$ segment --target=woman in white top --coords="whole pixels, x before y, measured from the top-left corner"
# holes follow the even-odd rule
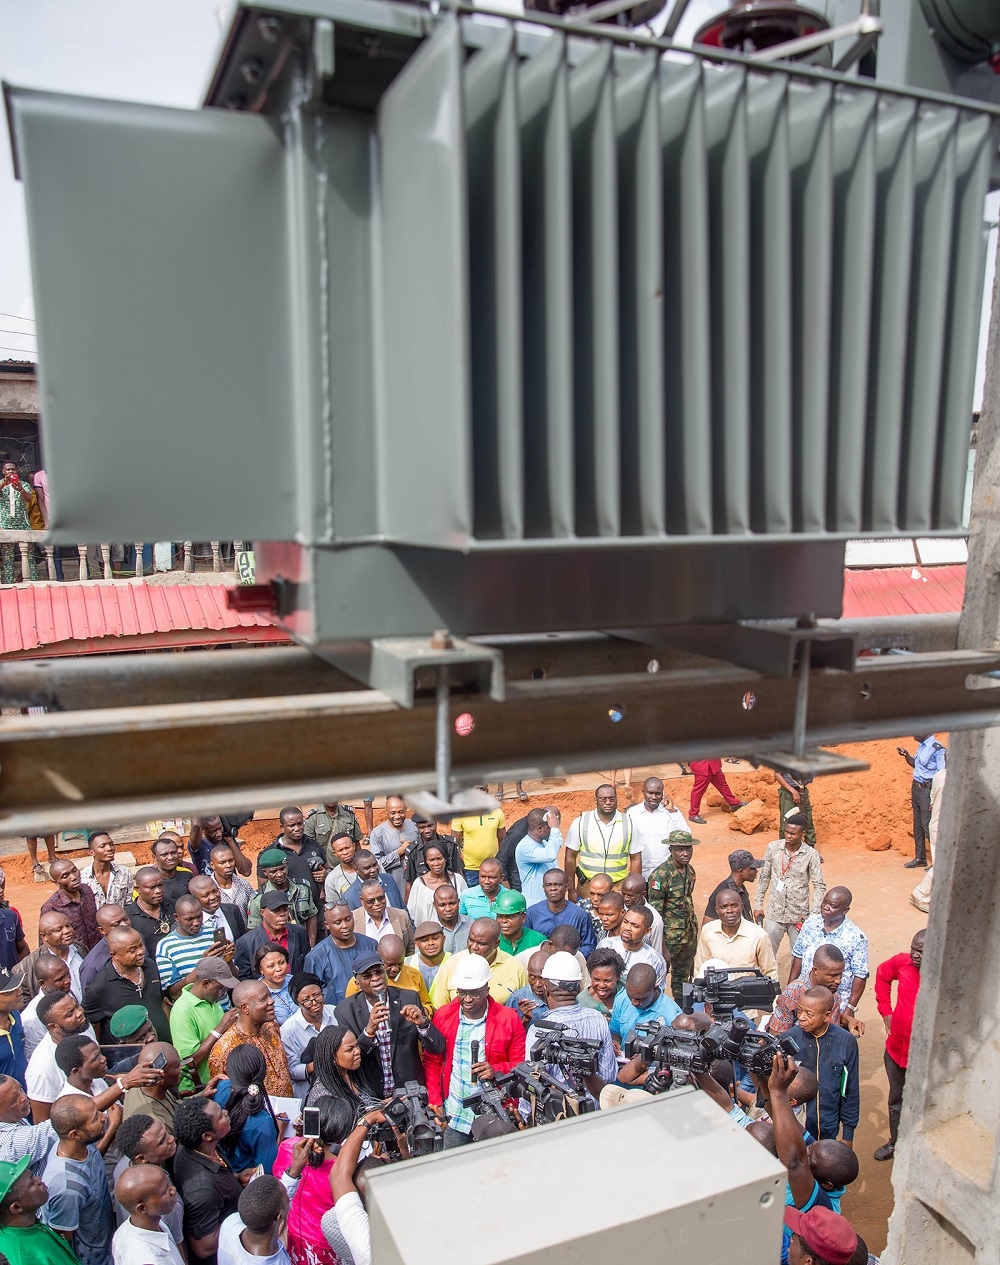
[[[467,884],[462,873],[453,873],[448,870],[446,857],[443,851],[433,843],[427,843],[424,848],[424,859],[428,867],[427,872],[416,878],[409,888],[407,896],[407,909],[415,926],[427,920],[437,921],[434,907],[433,896],[436,887],[450,884],[460,896],[467,888]]]
[[[308,1045],[324,1028],[336,1025],[335,1006],[324,1004],[323,982],[314,974],[303,972],[292,977],[289,986],[289,994],[299,1008],[280,1025],[280,1035],[293,1083],[293,1096],[304,1099],[309,1091],[309,1078],[312,1073],[312,1063],[303,1062],[303,1053]]]

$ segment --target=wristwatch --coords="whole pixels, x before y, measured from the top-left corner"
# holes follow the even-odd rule
[[[210,1032],[210,1036],[214,1037],[216,1041],[220,1040],[222,1035],[218,1030],[213,1028]]]

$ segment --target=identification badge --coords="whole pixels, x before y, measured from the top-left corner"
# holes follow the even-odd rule
[[[785,879],[777,879],[775,885],[775,890],[779,893],[783,892],[785,885]]]

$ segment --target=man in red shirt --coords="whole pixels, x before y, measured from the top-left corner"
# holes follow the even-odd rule
[[[887,1035],[884,1061],[889,1084],[888,1105],[890,1140],[873,1152],[876,1160],[888,1160],[893,1156],[898,1131],[914,1012],[920,981],[920,971],[926,931],[920,929],[913,938],[909,952],[896,955],[879,965],[876,973],[875,992],[877,1008],[883,1018]],[[893,981],[897,987],[895,1008],[892,1004],[891,992]]]
[[[463,1099],[474,1092],[476,1083],[503,1075],[525,1059],[525,1032],[519,1012],[498,1004],[489,995],[490,971],[485,957],[463,954],[452,978],[458,997],[435,1012],[433,1024],[444,1038],[444,1054],[425,1044],[422,1051],[430,1107],[445,1126],[444,1145],[446,1150],[473,1141],[473,1110],[463,1106]]]

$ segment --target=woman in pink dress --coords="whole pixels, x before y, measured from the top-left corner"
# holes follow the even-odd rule
[[[333,1205],[329,1176],[336,1160],[330,1148],[349,1134],[354,1124],[354,1110],[345,1100],[327,1096],[316,1103],[320,1113],[320,1143],[323,1148],[322,1161],[314,1167],[312,1158],[305,1169],[298,1188],[290,1203],[287,1246],[292,1265],[339,1265],[338,1257],[329,1245],[321,1228],[321,1218]],[[291,1163],[293,1139],[285,1139],[280,1144],[273,1171],[279,1178]]]

